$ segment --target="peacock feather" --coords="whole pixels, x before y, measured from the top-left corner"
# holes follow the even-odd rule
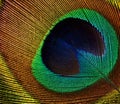
[[[120,9],[120,4],[119,0],[0,0],[0,70],[0,103],[3,104],[70,104],[120,104],[120,78],[119,80],[120,72],[119,68],[120,66],[119,46],[120,24],[120,15],[119,7]]]

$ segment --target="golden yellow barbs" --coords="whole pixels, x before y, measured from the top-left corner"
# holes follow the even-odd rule
[[[109,1],[111,4],[120,9],[120,0],[107,0],[105,1]]]
[[[0,8],[2,5],[2,0],[0,0]]]
[[[14,77],[10,71],[10,70],[6,64],[4,59],[5,58],[0,55],[0,76],[1,74],[0,79],[0,97],[2,97],[3,96],[2,100],[1,98],[0,99],[0,103],[4,104],[12,102],[27,103],[32,103],[39,104],[39,101],[38,101],[31,96],[28,92],[26,92],[22,86],[22,85],[19,84],[18,81],[16,81],[15,77]],[[6,99],[12,99],[12,96],[14,100],[9,101],[9,100]]]

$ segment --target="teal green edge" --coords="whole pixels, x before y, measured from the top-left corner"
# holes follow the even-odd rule
[[[57,92],[62,93],[70,92],[79,91],[91,85],[92,85],[103,77],[97,70],[98,69],[106,76],[108,76],[111,71],[112,71],[114,66],[116,63],[118,56],[118,42],[117,35],[114,29],[111,25],[105,18],[95,11],[84,8],[80,9],[74,10],[63,16],[57,20],[46,34],[44,38],[41,42],[39,47],[33,60],[31,65],[32,69],[33,76],[37,79],[36,80],[46,88],[53,91]],[[65,19],[69,17],[82,19],[89,22],[100,32],[104,40],[105,48],[105,53],[101,56],[103,57],[97,56],[96,56],[90,53],[86,53],[83,51],[79,51],[80,54],[79,59],[81,66],[82,64],[83,71],[78,74],[73,76],[74,77],[63,77],[56,74],[55,74],[48,69],[47,68],[44,64],[41,57],[41,50],[44,43],[44,39],[49,35],[50,30],[54,28],[55,24],[56,24]],[[80,76],[79,77],[79,78],[76,77]],[[82,55],[83,57],[80,56]]]

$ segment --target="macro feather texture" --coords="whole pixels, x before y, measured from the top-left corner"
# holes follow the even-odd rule
[[[50,0],[1,0],[0,3],[0,70],[0,103],[5,104],[71,104],[69,103],[76,104],[120,104],[120,78],[120,64],[119,47],[120,37],[119,39],[120,31],[120,2],[116,0]],[[85,81],[78,74],[86,71],[86,73],[82,74],[86,79]],[[101,76],[96,80],[92,80],[95,76]],[[83,81],[89,84],[81,86]],[[107,56],[103,58],[104,55],[106,51]],[[89,75],[94,75],[91,77],[85,77]],[[72,34],[78,34],[76,37]],[[89,71],[90,68],[95,71]],[[73,13],[73,11],[77,11],[81,11]],[[68,35],[66,31],[70,31]],[[93,36],[89,36],[89,34],[95,35]],[[79,35],[79,32],[84,35]],[[84,25],[79,25],[78,23],[82,24]],[[86,33],[82,31],[82,30],[86,31]],[[93,55],[89,55],[90,52]],[[84,30],[85,28],[89,30]],[[105,36],[102,34],[105,33]],[[99,47],[97,44],[98,41]],[[91,34],[95,32],[95,34]],[[89,81],[87,82],[87,78]]]

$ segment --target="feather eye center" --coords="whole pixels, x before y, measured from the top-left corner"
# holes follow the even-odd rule
[[[71,75],[78,74],[80,71],[80,63],[79,65],[77,54],[78,54],[77,50],[81,50],[89,52],[96,55],[102,55],[104,52],[104,43],[102,39],[101,35],[95,27],[94,27],[88,22],[87,21],[75,18],[68,18],[61,21],[57,24],[54,27],[50,32],[44,43],[42,50],[42,58],[44,63],[52,72],[63,75]]]

